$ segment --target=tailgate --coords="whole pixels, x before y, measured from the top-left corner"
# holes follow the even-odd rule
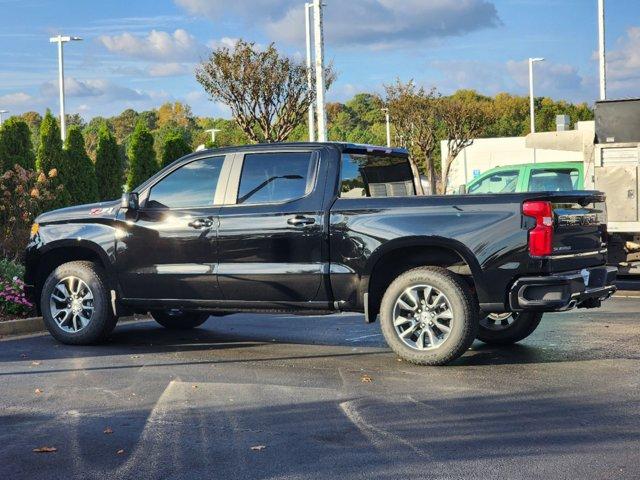
[[[555,194],[551,194],[546,198],[538,198],[551,202],[553,210],[553,228],[552,253],[548,258],[550,271],[554,272],[581,269],[586,267],[605,264],[606,260],[606,218],[605,195],[600,192],[562,192]]]

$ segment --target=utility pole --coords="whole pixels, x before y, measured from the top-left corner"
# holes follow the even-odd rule
[[[600,88],[600,100],[606,100],[606,59],[605,26],[605,9],[604,0],[598,0],[598,16],[599,38],[599,66]]]
[[[318,141],[323,142],[327,142],[327,132],[325,102],[325,80],[324,57],[324,52],[322,0],[314,0],[314,24],[315,46],[316,95],[318,134]]]
[[[391,147],[391,132],[390,117],[390,113],[389,108],[382,108],[381,110],[385,113],[386,123],[386,129],[387,147]]]
[[[4,109],[0,109],[0,127],[3,123],[3,115],[10,112],[9,111],[9,110]]]
[[[312,53],[311,24],[311,10],[314,6],[313,3],[305,3],[305,19],[306,41],[306,54],[307,76],[308,88],[309,92],[312,92],[313,86],[313,76]],[[315,114],[314,107],[314,103],[312,100],[309,104],[308,113],[309,142],[316,142],[316,137]]]
[[[60,126],[62,141],[66,141],[66,126],[65,107],[64,84],[64,70],[63,47],[63,43],[83,40],[79,37],[75,37],[58,35],[50,38],[50,43],[58,43],[58,75],[59,87],[60,109]]]
[[[529,58],[529,82],[530,92],[529,90],[530,98],[530,115],[531,129],[531,133],[535,133],[535,115],[534,92],[533,65],[535,63],[544,61],[544,58]]]

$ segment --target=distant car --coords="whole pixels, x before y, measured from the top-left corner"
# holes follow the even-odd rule
[[[568,191],[583,190],[584,184],[583,162],[550,162],[548,163],[511,165],[491,169],[473,180],[461,188],[461,193],[476,194],[536,192],[545,191]]]

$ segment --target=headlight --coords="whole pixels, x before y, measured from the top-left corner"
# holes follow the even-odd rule
[[[30,234],[31,237],[33,237],[38,234],[39,230],[39,224],[37,223],[33,223],[31,227]]]

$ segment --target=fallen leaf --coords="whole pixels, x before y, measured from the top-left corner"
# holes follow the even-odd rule
[[[197,389],[198,387],[198,385],[192,385],[193,390],[194,389]]]
[[[112,427],[106,427],[103,432],[105,434],[112,434],[113,432],[114,431],[110,428]]]
[[[363,375],[361,378],[361,382],[364,383],[370,383],[374,380],[369,376],[367,375]]]
[[[43,393],[43,392],[40,388],[36,388],[35,390],[35,394],[37,394],[38,395]]]
[[[267,447],[264,445],[255,445],[257,446],[252,446],[251,449],[253,451],[261,451],[265,449]]]
[[[33,452],[38,453],[50,453],[57,452],[57,448],[56,447],[42,446],[44,447],[35,448],[34,447]]]
[[[36,366],[40,365],[42,363],[39,361],[32,361],[31,365]]]
[[[117,455],[123,455],[125,452],[125,450],[123,449],[118,449],[116,452]]]

